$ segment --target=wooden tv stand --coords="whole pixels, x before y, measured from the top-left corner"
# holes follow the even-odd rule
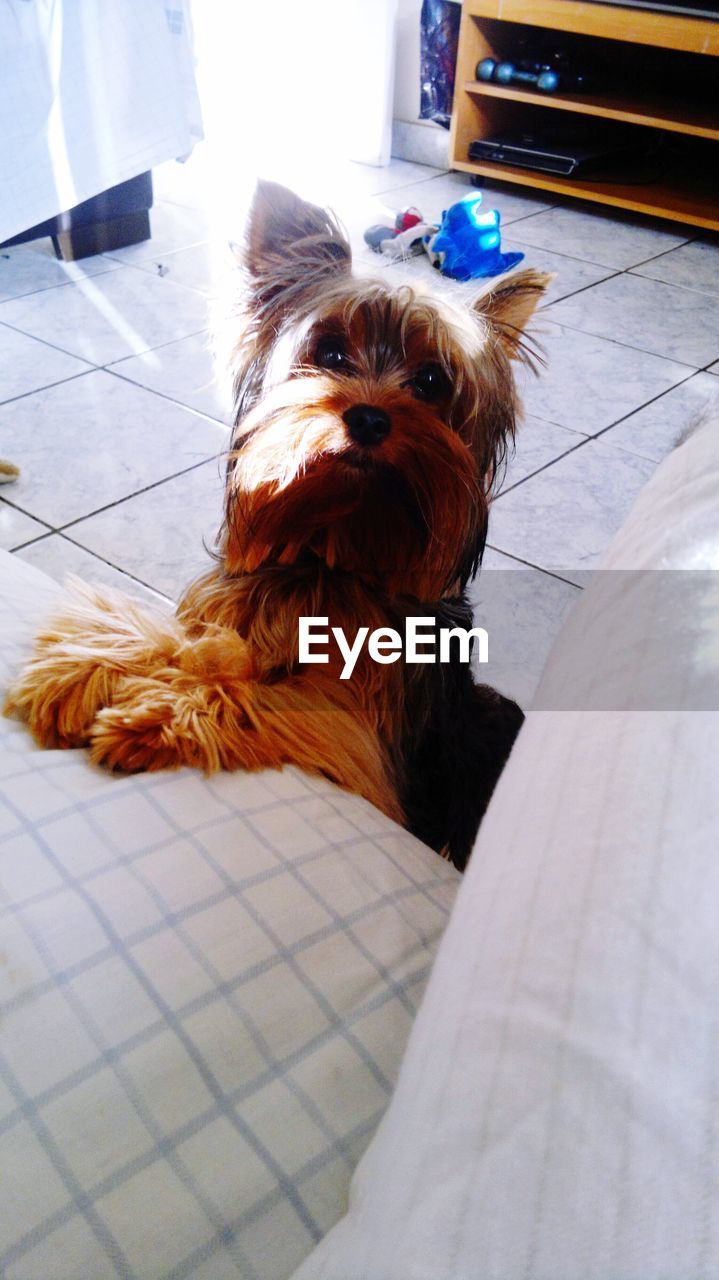
[[[464,0],[460,34],[450,146],[450,166],[454,169],[704,227],[719,231],[719,95],[709,87],[719,74],[719,22],[581,0]],[[468,160],[469,145],[474,139],[562,120],[582,121],[586,116],[629,123],[680,137],[680,147],[693,148],[654,180],[637,182],[576,179],[490,162]],[[589,57],[598,53],[614,70],[615,82],[604,91],[585,94],[552,93],[476,81],[475,67],[482,58],[512,59],[518,40],[527,36],[529,27],[555,33],[558,47],[568,40],[580,61],[583,48]],[[703,92],[696,98],[685,90],[695,71]],[[677,78],[683,91],[671,90]]]

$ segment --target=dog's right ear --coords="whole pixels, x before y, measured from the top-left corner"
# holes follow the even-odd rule
[[[249,214],[243,258],[246,271],[259,286],[273,295],[288,290],[293,293],[324,282],[328,276],[349,271],[351,266],[351,252],[349,244],[338,223],[330,211],[305,201],[288,189],[276,183],[261,180],[258,184]]]

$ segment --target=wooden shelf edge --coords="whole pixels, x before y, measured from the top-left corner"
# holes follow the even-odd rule
[[[713,125],[692,121],[690,111],[684,120],[658,113],[656,109],[652,112],[619,105],[612,106],[610,102],[594,96],[582,95],[541,94],[526,90],[476,81],[469,81],[464,84],[465,91],[472,95],[493,97],[535,106],[621,121],[627,123],[715,140],[719,140],[719,123]]]
[[[479,163],[450,158],[451,169],[479,175],[522,186],[527,186],[671,220],[719,232],[719,199],[716,192],[701,193],[655,184],[628,186],[603,182],[577,182],[554,175],[489,162]],[[517,225],[517,239],[522,239]]]
[[[463,11],[474,18],[485,18],[554,30],[568,31],[591,36],[709,55],[719,55],[719,24],[709,19],[682,16],[666,12],[601,3],[596,0],[464,0]]]

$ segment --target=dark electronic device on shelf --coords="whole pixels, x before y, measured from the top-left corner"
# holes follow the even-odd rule
[[[469,160],[486,161],[569,177],[586,178],[608,176],[619,168],[626,171],[627,166],[644,159],[635,139],[595,140],[580,137],[556,139],[549,135],[544,137],[526,132],[516,132],[475,140],[469,146]]]
[[[491,58],[484,58],[476,65],[476,79],[481,82],[512,86],[516,85],[536,89],[542,92],[551,93],[559,91],[572,92],[581,92],[586,89],[586,78],[584,74],[575,70],[564,61],[560,54],[548,60],[534,60],[523,58],[513,61],[507,60],[501,61]]]

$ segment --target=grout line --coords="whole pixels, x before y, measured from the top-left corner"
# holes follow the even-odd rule
[[[584,435],[588,440],[597,439],[616,426],[624,422],[636,414],[690,381],[699,373],[707,371],[703,369],[695,369],[690,366],[687,375],[683,378],[639,403],[606,426],[591,434],[585,432],[579,433],[576,428],[567,427],[564,423],[559,423],[552,419],[544,417],[539,413],[532,410],[527,411],[526,417],[533,417],[545,423]]]
[[[167,596],[151,584],[125,569],[86,547],[59,531],[56,535],[62,538],[72,546],[76,547],[126,577],[129,581],[134,582],[153,592],[162,599],[173,605],[177,602]]]
[[[0,497],[0,501],[19,513],[26,516],[44,526],[48,532],[55,532],[54,526],[50,525],[46,520],[36,516],[2,494]],[[31,541],[36,539],[29,539]]]
[[[598,439],[618,425],[625,422],[636,414],[654,404],[678,388],[688,384],[695,376],[704,370],[696,370],[684,379],[654,396],[642,404],[633,409],[616,420],[608,426],[600,430],[593,438]],[[628,449],[626,445],[614,445],[623,451],[646,459],[659,465],[656,459],[644,454]]]
[[[151,264],[155,259],[169,257],[176,253],[184,252],[186,250],[213,244],[213,237],[209,236],[203,239],[195,240],[174,248],[157,248],[157,243],[152,241],[152,236],[148,241],[141,242],[145,245],[151,246],[154,252],[149,252],[145,258],[135,254],[134,260],[130,258],[122,258],[114,257],[113,253],[123,252],[123,250],[117,250],[103,254],[104,257],[121,266],[133,266],[137,269],[144,269],[139,265],[143,263]],[[221,240],[219,234],[216,239]],[[136,246],[127,246],[128,249]]]
[[[50,537],[54,536],[56,531],[51,528],[46,528],[45,532],[29,539],[14,546],[9,549],[10,554],[20,551],[29,546],[46,541]]]
[[[197,470],[214,462],[218,462],[225,456],[225,452],[221,454],[214,455],[168,476],[164,477],[114,501],[107,503],[96,509],[72,520],[53,528],[53,532],[61,533],[82,523],[87,520],[132,500],[141,495],[151,491],[168,482]]]
[[[0,304],[0,323],[6,327],[23,336],[30,338],[64,354],[83,361],[89,365],[88,372],[98,369],[102,367],[84,357],[79,356],[74,352],[60,346],[56,343],[51,342],[44,338],[40,338],[33,334],[2,318],[1,303]]]
[[[431,176],[402,182],[396,186],[389,187],[369,193],[369,199],[371,199],[400,190],[404,187],[417,186],[451,175],[452,171],[447,169],[433,172]],[[404,161],[403,163],[418,164],[420,162]],[[433,168],[435,166],[425,166]]]
[[[513,218],[508,219],[503,215],[500,216],[501,226],[505,229],[531,219],[552,211],[557,206],[545,206],[545,207],[520,214]],[[500,197],[503,192],[500,191],[496,193]],[[541,248],[538,246],[531,246],[535,248]]]
[[[177,250],[167,254],[163,254],[136,262],[129,262],[122,265],[139,272],[160,279],[168,279],[170,283],[177,284],[205,299],[208,304],[213,302],[216,297],[216,291],[211,290],[208,292],[201,288],[172,278],[169,265],[165,272],[157,270],[158,267],[162,268],[175,253],[182,253],[186,250]],[[188,248],[202,247],[204,246],[188,246]]]
[[[575,254],[570,254],[558,249],[550,249],[545,246],[538,246],[522,240],[521,236],[516,238],[511,235],[507,237],[507,242],[513,244],[522,249],[533,250],[542,253],[548,253],[555,256],[594,267],[607,272],[609,276],[621,273],[627,269],[621,267],[604,264],[588,258],[582,258]],[[505,224],[512,227],[515,223]],[[593,283],[600,283],[603,281],[599,280]],[[517,221],[527,220],[523,218]]]
[[[506,494],[514,490],[548,469],[556,463],[571,454],[575,452],[583,446],[590,442],[593,437],[584,437],[574,445],[563,453],[544,464],[528,475],[521,478],[500,491],[492,501],[498,501]],[[548,425],[560,426],[561,424],[552,423]],[[571,430],[568,427],[562,429]]]
[[[75,547],[99,562],[111,568],[130,582],[135,583],[151,591],[162,599],[173,606],[176,602],[155,587],[123,568],[62,533],[58,530],[48,530],[47,533],[12,548],[10,554],[14,554],[27,548],[41,544],[52,537],[58,537],[71,546]],[[66,573],[72,573],[74,570],[68,569]]]
[[[593,333],[570,324],[564,319],[552,317],[549,313],[553,307],[561,305],[564,299],[549,304],[536,313],[539,317],[540,313],[547,320],[560,327],[584,334],[584,336],[615,344],[626,349],[679,365],[689,370],[693,373],[701,371],[701,367],[690,364],[684,360],[679,360],[676,356],[660,355],[656,352],[621,341],[613,337],[609,338],[601,334]],[[577,291],[581,293],[591,289],[600,287],[606,280]],[[616,276],[630,274],[627,272],[618,272]]]
[[[155,351],[197,335],[209,332],[206,324],[195,330],[177,336],[154,346],[144,348],[137,352],[131,351],[115,357],[111,360],[103,363],[98,363],[49,341],[45,337],[41,338],[3,319],[0,311],[0,325],[4,326],[21,335],[43,344],[66,355],[85,363],[89,367],[82,372],[102,371],[109,370],[109,366],[120,363],[125,360],[147,355]],[[182,285],[176,285],[184,290],[197,296],[207,297],[190,287]],[[36,388],[37,392],[46,388]],[[150,275],[147,271],[142,275]],[[70,379],[61,379],[65,381]]]
[[[703,297],[715,302],[717,301],[718,291],[715,289],[710,291],[689,285],[683,284],[672,283],[662,279],[639,272],[634,267],[627,270],[625,274],[630,275],[638,279],[645,280],[658,284],[661,284],[670,289],[682,289],[689,293]],[[650,259],[648,262],[655,261],[659,259]]]
[[[129,353],[97,367],[105,369],[109,369],[113,366],[128,360],[137,358],[142,355],[148,355],[152,352],[164,350],[168,346],[184,341],[188,338],[211,333],[207,325],[184,336],[169,339],[145,351],[138,353]]]
[[[55,387],[62,385],[67,382],[74,381],[86,376],[91,372],[101,371],[97,366],[91,366],[79,372],[32,389],[32,390],[11,397],[6,400],[0,400],[0,410],[8,406]]]
[[[113,259],[113,264],[100,271],[88,273],[81,272],[77,277],[69,277],[62,280],[17,294],[13,294],[0,299],[0,307],[4,303],[31,297],[41,293],[49,292],[69,284],[77,284],[84,280],[90,280],[116,270],[118,265]],[[62,261],[58,259],[49,259],[53,262]],[[105,255],[95,255],[101,257],[105,260]],[[0,249],[0,258],[4,252]],[[17,249],[23,246],[12,246]]]
[[[113,366],[103,366],[103,371],[129,384],[185,410],[212,425],[219,425],[229,432],[231,430],[230,425],[218,417],[215,417],[187,404],[183,401],[178,400],[166,393],[150,387],[131,378],[127,375],[119,372]]]
[[[223,451],[170,475],[155,481],[118,499],[57,526],[49,524],[47,520],[39,517],[3,496],[0,500],[17,511],[44,526],[48,534],[55,533],[62,534],[67,530],[115,507],[119,506],[168,482],[215,462],[221,461],[227,454]],[[12,548],[12,551],[17,550],[31,542],[40,541],[47,535],[43,534],[31,539]]]
[[[687,245],[695,242],[698,237],[693,237],[685,240],[674,246],[670,249],[663,250],[662,252],[643,259],[628,266],[624,270],[630,273],[636,270],[637,267],[643,266],[648,263],[657,261],[673,253],[678,249]]]
[[[551,570],[523,559],[515,554],[506,551],[488,541],[485,545],[490,549],[532,569],[572,587],[579,592],[584,589],[570,579],[564,577],[557,571]],[[493,570],[487,570],[489,574]]]
[[[574,297],[622,273],[617,271],[610,273],[599,280],[583,285],[565,294],[560,297],[546,303],[537,309],[536,315],[537,319],[545,313],[551,307],[560,303],[571,297]],[[550,317],[544,316],[552,322],[561,328],[562,322],[558,321],[551,321]],[[573,261],[581,262],[586,260],[577,259]],[[603,339],[606,341],[614,341],[614,339]],[[625,345],[618,342],[617,345]]]
[[[675,390],[691,381],[699,373],[705,370],[692,370],[686,377],[668,387],[632,408],[615,420],[595,433],[586,436],[582,443],[600,439],[614,428],[668,395]],[[497,495],[497,499],[547,468],[568,454],[575,451],[578,445],[570,449],[541,468],[504,489]],[[614,444],[613,447],[630,454],[658,464],[657,459],[629,448],[625,445]],[[527,416],[536,418],[541,421],[568,431],[575,430],[553,420],[541,417],[539,414],[530,412]]]

